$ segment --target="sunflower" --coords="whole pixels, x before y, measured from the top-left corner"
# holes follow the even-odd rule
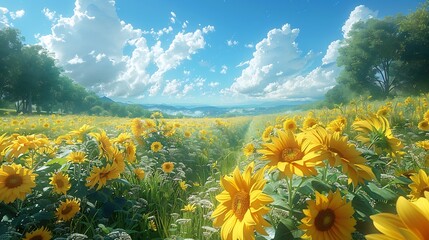
[[[131,130],[134,136],[136,137],[140,137],[144,131],[143,123],[141,119],[136,118],[131,121]]]
[[[35,180],[37,174],[34,174],[31,170],[24,167],[18,164],[12,164],[10,165],[2,165],[0,169],[0,200],[7,204],[8,203],[13,202],[17,199],[24,200],[26,195],[31,192],[32,188],[36,187]]]
[[[64,172],[57,172],[59,173],[55,173],[51,178],[48,178],[52,181],[50,183],[53,187],[53,191],[58,194],[66,194],[66,193],[71,187],[71,185],[69,181],[70,179],[68,175],[63,173]]]
[[[23,240],[48,240],[52,239],[52,235],[51,231],[44,227],[42,227],[30,232],[25,234],[25,238],[24,236]]]
[[[346,136],[342,136],[337,132],[330,134],[322,127],[317,127],[312,130],[306,132],[306,136],[314,143],[322,145],[325,152],[330,165],[331,167],[341,166],[344,173],[348,175],[348,184],[353,183],[354,186],[364,182],[364,180],[369,180],[375,178],[375,176],[370,167],[366,165],[366,160],[356,148],[353,144],[348,143],[348,139]]]
[[[290,131],[294,132],[298,129],[296,121],[293,119],[286,119],[283,123],[283,129],[286,131]]]
[[[417,146],[424,149],[425,150],[429,150],[429,140],[425,140],[423,141],[419,141],[415,143],[416,145]]]
[[[418,127],[420,130],[427,131],[429,130],[429,120],[423,119],[425,120],[423,120],[418,123]]]
[[[179,184],[180,188],[184,191],[186,191],[188,187],[188,186],[185,181],[180,181]]]
[[[64,201],[61,202],[59,206],[56,210],[56,215],[59,220],[66,221],[70,220],[72,218],[79,212],[80,208],[80,203],[78,200],[74,199],[73,200],[67,199],[64,203]]]
[[[136,168],[135,170],[134,168],[134,172],[137,178],[140,180],[144,179],[145,173],[145,171],[144,170],[140,168]]]
[[[106,185],[108,180],[114,179],[118,178],[120,174],[120,169],[116,166],[115,162],[113,165],[108,164],[104,167],[101,168],[97,167],[93,167],[93,168],[89,177],[87,177],[86,182],[87,180],[86,186],[90,187],[91,188],[95,187],[96,184],[98,184],[97,190],[101,189],[105,184]]]
[[[317,125],[318,125],[318,120],[316,118],[310,117],[308,117],[304,119],[303,125],[303,129],[305,130],[313,127]]]
[[[352,125],[354,129],[361,133],[357,136],[357,140],[361,142],[370,146],[373,146],[375,151],[379,154],[383,151],[387,151],[393,157],[399,156],[403,153],[400,150],[404,147],[401,141],[393,136],[388,120],[385,117],[373,115],[372,117],[364,120],[355,121]]]
[[[410,179],[414,182],[408,185],[411,190],[410,197],[411,195],[412,200],[415,200],[421,197],[424,197],[425,193],[425,192],[429,192],[429,179],[427,175],[424,170],[420,169],[418,173],[411,176],[410,175]]]
[[[254,145],[251,143],[249,143],[245,145],[243,149],[243,152],[246,157],[248,157],[254,153],[255,149]]]
[[[334,193],[330,191],[327,196],[323,195],[316,191],[316,199],[307,201],[308,208],[303,210],[305,217],[301,220],[302,224],[298,227],[306,232],[302,236],[303,240],[308,238],[322,240],[335,240],[352,239],[351,235],[355,230],[356,220],[353,218],[354,210],[350,202],[347,203],[345,198],[342,198],[340,193],[338,190]]]
[[[380,107],[376,114],[376,115],[381,116],[387,116],[387,114],[391,111],[390,107],[386,106],[381,106],[383,107]]]
[[[153,152],[157,152],[161,150],[163,146],[160,142],[153,142],[151,145],[151,149]]]
[[[272,135],[271,135],[274,128],[273,126],[267,126],[262,135],[262,139],[265,143],[266,142],[270,141]]]
[[[73,163],[82,163],[86,161],[85,153],[80,151],[76,152],[72,152],[65,158],[69,161]]]
[[[423,117],[425,120],[429,120],[429,110],[428,110],[424,113]],[[428,103],[426,101],[424,102]],[[425,100],[427,99],[423,99]]]
[[[195,212],[196,208],[195,204],[188,204],[184,206],[185,207],[181,209],[181,211],[188,212]]]
[[[113,147],[111,142],[105,131],[104,130],[99,133],[90,133],[91,136],[95,138],[98,143],[99,148],[100,156],[105,156],[110,159],[112,157],[114,148]]]
[[[125,153],[127,161],[132,162],[130,163],[135,163],[136,159],[136,147],[133,142],[129,142],[125,144]]]
[[[264,168],[254,173],[254,164],[252,161],[246,168],[242,175],[236,166],[232,176],[225,176],[221,178],[221,185],[224,189],[216,198],[219,204],[211,215],[214,219],[214,227],[221,227],[221,239],[238,239],[242,240],[247,239],[254,239],[254,231],[264,235],[268,235],[264,228],[271,225],[262,216],[268,213],[269,209],[266,205],[274,201],[272,198],[262,192],[266,182],[264,178]]]
[[[162,170],[166,173],[171,173],[174,169],[174,163],[172,162],[167,162],[163,163],[161,167],[162,167]]]
[[[334,132],[342,133],[346,125],[345,126],[345,121],[342,120],[344,119],[335,119],[328,124],[326,128],[330,133],[336,133]]]
[[[185,137],[187,138],[191,137],[192,133],[189,131],[185,131],[184,134]]]
[[[294,173],[299,176],[314,175],[318,174],[314,166],[321,165],[325,157],[322,151],[322,146],[319,144],[315,144],[305,138],[303,134],[296,135],[290,131],[285,132],[283,131],[278,131],[278,137],[272,137],[272,143],[263,144],[264,149],[258,150],[259,153],[263,154],[262,160],[269,160],[268,166],[276,167],[287,176],[291,178]]]
[[[381,213],[370,216],[376,229],[382,233],[375,234],[371,234],[364,236],[369,240],[389,239],[398,240],[425,240],[429,239],[429,193],[425,193],[425,198],[423,197],[411,202],[401,196],[397,199],[396,206],[397,214],[385,213]]]

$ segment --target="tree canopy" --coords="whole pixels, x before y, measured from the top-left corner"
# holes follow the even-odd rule
[[[347,95],[337,92],[346,90],[359,94],[367,94],[377,98],[391,97],[400,94],[416,94],[429,91],[429,38],[429,0],[416,11],[406,16],[385,17],[384,19],[370,19],[365,22],[354,23],[352,29],[340,48],[337,63],[342,69],[337,81],[337,86],[329,91],[325,95],[328,103],[338,103],[347,101]]]

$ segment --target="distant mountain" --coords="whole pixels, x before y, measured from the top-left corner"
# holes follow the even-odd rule
[[[300,110],[299,105],[304,103],[290,103],[286,104],[276,103],[266,103],[257,105],[248,104],[250,105],[234,106],[224,106],[226,107],[218,106],[175,106],[163,104],[140,104],[144,108],[150,111],[160,111],[173,116],[205,117],[218,117],[233,116],[252,115],[256,115],[278,113],[295,111]]]

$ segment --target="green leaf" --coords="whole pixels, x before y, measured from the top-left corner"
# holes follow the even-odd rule
[[[39,221],[46,220],[50,220],[54,218],[54,216],[53,212],[39,212],[35,214],[34,215],[35,220]]]
[[[67,159],[63,158],[56,158],[52,159],[46,162],[45,165],[49,165],[56,164],[63,165],[67,163]]]
[[[365,187],[364,186],[365,191],[373,198],[377,200],[388,201],[395,201],[398,197],[398,195],[396,193],[389,189],[383,188],[378,187],[378,186],[371,182]]]
[[[355,195],[354,198],[353,196],[352,205],[358,215],[365,219],[371,215],[375,213],[373,209],[373,205],[372,207],[369,202],[371,200],[366,197],[361,195]]]
[[[310,182],[312,183],[311,184],[313,188],[313,189],[321,193],[322,192],[329,192],[330,190],[334,190],[331,188],[333,187],[328,184],[319,180],[314,180]]]
[[[294,239],[294,238],[290,229],[282,222],[279,223],[276,230],[275,235],[273,240],[281,240],[290,239]],[[288,221],[286,224],[289,225]],[[293,223],[292,224],[293,226]]]

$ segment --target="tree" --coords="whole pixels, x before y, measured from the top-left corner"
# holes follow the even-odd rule
[[[11,87],[10,91],[12,95],[12,100],[17,101],[16,108],[17,112],[30,113],[32,112],[32,107],[33,103],[41,105],[53,102],[53,90],[57,87],[60,71],[55,65],[55,60],[49,56],[48,52],[40,46],[34,45],[32,46],[26,46],[22,48],[22,52],[19,63],[20,67],[19,75],[10,83]]]
[[[10,28],[6,28],[0,31],[0,99],[4,99],[9,92],[11,85],[10,85],[13,80],[19,73],[19,60],[21,52],[23,38],[20,33],[17,29]]]
[[[393,94],[394,91],[404,83],[404,79],[399,76],[397,71],[402,64],[400,60],[401,39],[399,35],[399,22],[402,17],[386,18],[384,20],[370,19],[366,22],[359,22],[354,25],[349,35],[345,42],[345,46],[339,49],[338,65],[345,67],[337,80],[357,91],[368,90],[374,96],[386,97]]]
[[[411,83],[407,89],[416,92],[425,92],[429,91],[429,13],[429,1],[426,1],[419,9],[405,17],[400,23],[399,31],[403,40],[403,51],[401,57],[401,59],[404,63],[403,71]]]

